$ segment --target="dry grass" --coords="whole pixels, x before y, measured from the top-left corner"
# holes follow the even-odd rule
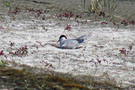
[[[40,90],[70,90],[68,89],[73,90],[95,90],[99,89],[106,90],[121,90],[121,89],[117,87],[106,82],[102,83],[98,82],[90,81],[90,83],[86,81],[80,81],[75,79],[71,76],[67,76],[66,74],[62,75],[64,74],[55,74],[57,73],[49,74],[43,74],[39,73],[37,74],[24,70],[18,70],[6,67],[7,68],[0,68],[0,76],[1,74],[0,81],[0,88],[2,89],[7,88],[11,89],[12,87],[12,89],[27,90],[31,89]],[[4,86],[3,88],[1,87]]]

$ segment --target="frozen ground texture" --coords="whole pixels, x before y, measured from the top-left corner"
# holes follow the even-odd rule
[[[11,16],[5,14],[1,14],[4,19],[1,19],[0,24],[0,51],[3,50],[6,56],[6,57],[1,55],[0,60],[12,61],[21,64],[25,64],[34,67],[43,68],[51,70],[58,72],[69,73],[75,75],[85,75],[89,76],[90,75],[95,76],[106,79],[111,82],[121,86],[125,86],[135,85],[135,31],[135,27],[131,26],[124,26],[120,28],[117,27],[110,24],[105,25],[101,25],[101,22],[94,22],[90,20],[87,20],[87,23],[81,24],[83,23],[77,23],[73,18],[69,19],[71,20],[63,19],[64,20],[58,19],[54,16],[47,14],[45,20],[35,19],[34,16],[31,16],[31,19],[17,19],[13,20]],[[84,35],[90,35],[88,39],[82,45],[81,43],[81,48],[77,49],[70,50],[68,49],[61,49],[57,47],[60,44],[56,41],[58,41],[59,37],[61,34],[65,34],[69,38],[75,38]],[[8,52],[12,51],[16,51],[19,47],[27,46],[29,52],[25,55],[18,55],[20,56],[13,55]],[[64,30],[68,23],[72,26],[70,31],[66,30]],[[122,48],[126,49],[126,54],[121,53]],[[10,44],[11,42],[15,43],[11,50],[11,48]],[[78,21],[85,22],[85,20],[84,20],[80,20]],[[23,16],[27,17],[27,13]],[[53,18],[48,18],[51,17]]]
[[[122,29],[112,28],[108,26],[101,26],[100,23],[96,22],[94,23],[90,21],[89,20],[87,24],[79,24],[71,20],[71,21],[60,20],[58,21],[53,19],[43,20],[33,20],[29,21],[21,20],[10,21],[10,20],[7,15],[8,20],[4,22],[0,22],[0,24],[3,28],[0,29],[0,46],[1,44],[0,50],[3,50],[4,52],[7,56],[7,58],[1,56],[0,59],[3,59],[9,61],[14,61],[18,63],[23,64],[29,65],[33,67],[47,68],[58,72],[71,73],[74,75],[91,75],[109,79],[110,80],[123,86],[134,85],[135,83],[135,50],[134,46],[135,34],[135,30],[130,30],[130,28],[126,29]],[[73,38],[84,35],[90,35],[86,42],[81,45],[81,48],[77,49],[70,50],[66,49],[60,49],[54,46],[58,46],[58,39],[61,34],[66,34],[69,38]],[[9,54],[10,48],[10,42],[14,42],[16,44],[12,47],[15,48],[19,48],[23,46],[27,46],[28,48],[28,54],[24,56],[13,56]],[[119,50],[123,49],[121,48],[125,48],[128,52],[129,53],[127,55],[121,54]],[[64,29],[69,22],[72,28],[71,31],[65,30]],[[133,49],[129,50],[129,48],[131,45]],[[44,26],[47,30],[47,31],[43,28]]]

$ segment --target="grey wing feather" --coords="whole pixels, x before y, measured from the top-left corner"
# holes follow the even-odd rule
[[[85,39],[86,41],[87,37],[88,36],[84,35],[80,37],[79,36],[76,40],[80,43],[83,43]]]

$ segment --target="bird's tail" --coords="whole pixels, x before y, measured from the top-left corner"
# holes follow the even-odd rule
[[[77,38],[76,40],[80,43],[82,43],[89,38],[90,35],[84,35],[82,36]]]

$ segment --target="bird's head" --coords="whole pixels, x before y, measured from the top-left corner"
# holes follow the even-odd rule
[[[64,35],[61,35],[59,38],[58,42],[61,41],[63,41],[67,39],[68,38]]]

